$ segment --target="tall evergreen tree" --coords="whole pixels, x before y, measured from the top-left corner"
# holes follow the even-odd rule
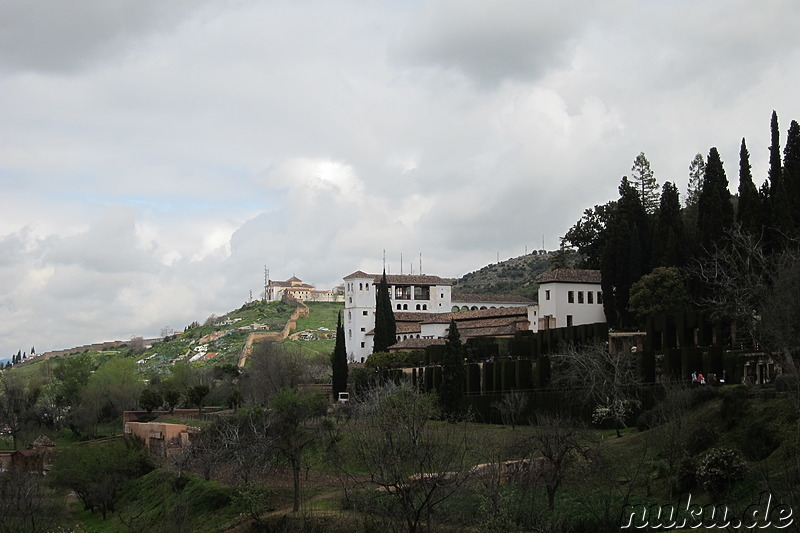
[[[702,190],[703,183],[705,172],[705,161],[701,153],[696,154],[689,167],[689,179],[686,198],[686,207],[696,207]]]
[[[620,195],[614,215],[609,223],[608,236],[601,260],[601,273],[604,311],[608,322],[613,326],[632,326],[633,318],[628,311],[629,294],[631,285],[649,271],[650,247],[650,232],[648,218],[636,190],[624,176],[619,189]]]
[[[643,152],[641,152],[634,160],[631,170],[631,182],[639,194],[640,200],[645,210],[649,214],[653,214],[657,210],[659,203],[659,194],[658,185],[651,168],[650,163]]]
[[[726,231],[733,227],[734,215],[730,192],[728,188],[728,182],[720,156],[716,147],[711,147],[706,163],[704,182],[698,204],[698,229],[700,244],[705,250],[712,250],[715,243],[720,241],[724,238]]]
[[[769,216],[767,223],[769,230],[766,236],[766,246],[768,254],[783,248],[788,237],[792,232],[793,226],[791,208],[783,178],[783,171],[781,161],[779,128],[777,114],[773,110],[771,121],[771,142],[769,152],[770,167],[768,176],[770,185],[768,208],[764,210]]]
[[[464,359],[464,349],[455,319],[451,319],[442,362],[442,380],[438,392],[443,411],[450,416],[456,415],[460,410],[464,389],[465,376]]]
[[[332,370],[332,387],[334,399],[338,399],[338,393],[347,391],[348,367],[347,356],[345,342],[345,334],[341,311],[337,317],[336,340],[334,350],[331,356]]]
[[[663,185],[659,208],[656,229],[653,242],[660,244],[653,247],[653,266],[684,266],[686,255],[684,250],[685,236],[678,187],[668,181]]]
[[[386,352],[390,346],[396,343],[396,324],[392,307],[385,269],[376,292],[376,306],[375,323],[373,347],[373,353],[382,352]]]
[[[738,210],[736,214],[736,221],[743,230],[753,235],[760,235],[763,221],[762,218],[761,199],[758,191],[752,180],[751,167],[749,160],[749,154],[744,137],[741,143],[739,169],[739,181],[738,192],[739,196],[738,205]]]
[[[783,183],[787,194],[789,207],[792,214],[793,229],[795,234],[800,233],[800,126],[797,121],[793,120],[788,131],[784,152],[783,171]]]
[[[774,198],[781,181],[782,173],[780,147],[779,127],[777,113],[773,110],[770,127],[771,131],[770,158],[769,156],[770,165],[768,177],[770,182],[770,193]]]

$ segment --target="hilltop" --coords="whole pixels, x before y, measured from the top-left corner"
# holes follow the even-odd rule
[[[452,292],[458,294],[484,294],[488,293],[503,294],[513,294],[523,296],[533,300],[537,300],[538,286],[537,280],[538,276],[554,268],[554,262],[559,260],[564,261],[566,267],[574,267],[578,259],[577,254],[573,251],[535,251],[529,254],[487,265],[476,271],[468,273],[453,281]]]

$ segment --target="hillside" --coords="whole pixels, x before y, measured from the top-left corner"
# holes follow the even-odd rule
[[[538,284],[535,280],[539,275],[552,269],[560,254],[567,267],[573,267],[577,261],[577,254],[573,251],[559,252],[537,252],[490,264],[476,271],[468,273],[453,281],[452,292],[456,294],[484,294],[488,293],[503,294],[514,294],[537,300]]]

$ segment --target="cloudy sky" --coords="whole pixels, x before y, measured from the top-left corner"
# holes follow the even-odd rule
[[[294,276],[327,289],[355,270],[380,272],[384,249],[389,272],[418,272],[421,253],[424,273],[454,277],[543,246],[550,250],[586,208],[615,198],[620,180],[640,151],[646,154],[660,184],[672,180],[685,192],[690,159],[717,145],[735,192],[739,142],[746,136],[757,183],[766,178],[770,114],[777,110],[783,138],[791,120],[800,120],[800,5],[794,0],[733,1],[527,0],[462,1],[234,0],[78,0],[70,2],[0,0],[0,358],[34,346],[39,352],[97,341],[152,335],[237,308],[262,289],[265,265],[277,281]]]

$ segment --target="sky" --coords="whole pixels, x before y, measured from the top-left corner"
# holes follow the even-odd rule
[[[746,137],[756,184],[767,178],[770,114],[778,113],[782,143],[791,120],[800,120],[800,4],[794,0],[674,0],[659,2],[562,0],[427,1],[285,0],[77,0],[70,2],[0,0],[0,358],[35,347],[37,352],[142,335],[148,337],[236,309],[263,290],[265,267],[274,281],[296,276],[320,289],[330,289],[356,269],[379,274],[385,262],[388,273],[421,273],[452,278],[542,247],[552,251],[586,208],[615,199],[621,176],[629,174],[635,157],[644,151],[660,185],[671,180],[685,195],[690,160],[717,146],[734,193],[737,186],[739,144]]]

